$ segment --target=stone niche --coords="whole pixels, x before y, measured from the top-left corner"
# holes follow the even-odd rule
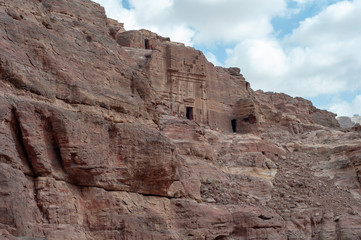
[[[259,122],[259,114],[255,106],[255,105],[254,101],[250,98],[243,98],[238,100],[233,109],[233,114],[234,118],[231,121],[232,131],[235,132],[241,132],[246,133],[254,130]]]

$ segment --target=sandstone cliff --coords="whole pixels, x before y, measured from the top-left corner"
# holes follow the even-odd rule
[[[353,117],[343,116],[337,117],[337,119],[341,127],[346,128],[351,128],[355,126],[357,124],[361,124],[361,117],[358,115],[354,115]]]
[[[122,24],[106,18],[103,7],[88,0],[0,0],[0,209],[0,239],[194,239],[361,239],[361,132],[356,130],[341,131],[333,113],[316,109],[309,101],[276,93],[254,92],[237,68],[214,67],[201,52],[146,30],[125,31]]]

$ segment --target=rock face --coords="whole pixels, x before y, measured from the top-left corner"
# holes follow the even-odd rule
[[[194,239],[361,239],[361,131],[357,128],[342,132],[333,113],[316,109],[309,101],[277,93],[254,92],[237,68],[214,67],[201,52],[146,30],[126,31],[121,23],[106,18],[103,8],[88,0],[0,0],[0,239]]]
[[[361,117],[358,115],[354,115],[353,117],[343,116],[337,117],[338,122],[339,122],[341,127],[344,128],[351,128],[355,126],[357,124],[361,124]]]
[[[341,127],[344,128],[350,128],[354,126],[355,124],[356,123],[352,121],[350,117],[344,116],[339,116],[341,117],[337,117],[338,122],[339,122]]]

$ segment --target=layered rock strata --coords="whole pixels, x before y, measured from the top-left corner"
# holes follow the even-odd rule
[[[201,52],[146,30],[125,31],[122,24],[107,18],[102,7],[88,0],[0,0],[0,239],[176,239],[357,239],[361,237],[361,157],[360,130],[341,131],[333,113],[316,109],[309,101],[276,93],[254,92],[237,68],[214,67]]]

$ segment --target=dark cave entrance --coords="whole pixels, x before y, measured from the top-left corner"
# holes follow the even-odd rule
[[[150,49],[150,41],[147,39],[145,39],[145,49]]]
[[[186,118],[190,120],[193,120],[193,107],[186,107]]]
[[[236,119],[232,119],[231,122],[231,124],[233,132],[237,132],[237,120]]]

